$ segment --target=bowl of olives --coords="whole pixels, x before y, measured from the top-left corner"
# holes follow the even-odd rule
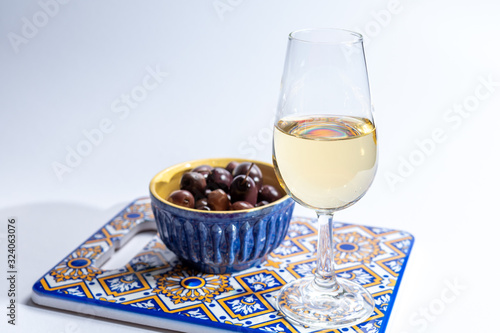
[[[237,272],[259,264],[281,243],[287,232],[295,202],[283,191],[276,176],[272,165],[264,162],[232,158],[198,159],[197,160],[178,164],[163,170],[154,176],[150,184],[150,193],[153,211],[160,236],[165,245],[185,263],[203,272],[217,274]]]

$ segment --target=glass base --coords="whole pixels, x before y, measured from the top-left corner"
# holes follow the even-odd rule
[[[351,281],[339,278],[337,278],[339,288],[335,291],[319,287],[314,284],[314,277],[307,277],[291,282],[282,288],[278,297],[278,306],[280,310],[286,318],[303,325],[325,328],[341,328],[355,325],[364,321],[371,316],[374,310],[374,301],[372,297],[365,288]]]

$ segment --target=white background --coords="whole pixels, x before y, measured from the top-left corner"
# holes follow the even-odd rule
[[[149,331],[145,328],[40,308],[29,301],[31,286],[37,279],[131,200],[148,194],[148,183],[154,174],[172,164],[198,158],[230,156],[270,160],[271,148],[270,127],[277,100],[288,32],[311,27],[340,27],[363,32],[380,146],[380,162],[377,178],[367,195],[359,203],[337,215],[338,220],[408,230],[417,240],[391,322],[390,332],[492,332],[498,308],[497,272],[499,219],[497,197],[499,161],[500,52],[498,15],[500,4],[490,1],[441,0],[299,1],[288,0],[260,1],[219,0],[197,1],[69,1],[45,17],[38,1],[2,1],[0,5],[0,267],[6,272],[6,227],[8,215],[18,217],[19,278],[18,283],[18,326],[6,325],[6,280],[0,272],[0,331],[15,332],[123,332]],[[91,147],[92,151],[63,172],[54,172],[54,163],[66,164],[67,152],[85,144],[85,133],[97,128],[103,120],[111,123],[112,131]],[[125,115],[121,97],[138,91],[150,68],[169,74]],[[428,146],[425,156],[416,142],[428,141],[437,129],[446,139]],[[469,108],[462,117],[453,112],[453,107]],[[36,31],[25,28],[26,22],[37,23]],[[297,214],[312,216],[312,212],[297,208]],[[453,292],[448,284],[458,284],[461,288]],[[485,87],[481,80],[489,80],[493,83]],[[408,169],[409,160],[418,165]],[[227,6],[218,11],[214,5]]]

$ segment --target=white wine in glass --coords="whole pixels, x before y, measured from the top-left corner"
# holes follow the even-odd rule
[[[273,160],[276,173],[282,186],[296,202],[317,212],[319,221],[317,264],[314,276],[296,280],[283,287],[278,297],[278,307],[287,318],[304,325],[331,328],[340,328],[357,324],[365,320],[374,312],[373,298],[367,290],[353,282],[336,277],[334,268],[333,219],[334,212],[351,206],[363,196],[371,185],[377,169],[377,145],[376,130],[373,118],[362,39],[361,35],[350,31],[335,29],[308,29],[290,33],[280,96],[275,122],[273,149]]]

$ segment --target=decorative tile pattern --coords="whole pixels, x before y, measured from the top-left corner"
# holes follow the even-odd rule
[[[214,275],[201,273],[191,268],[188,268],[178,264],[175,268],[155,277],[156,281],[156,287],[153,291],[154,293],[163,294],[170,298],[174,304],[197,301],[203,301],[209,303],[217,296],[223,293],[235,290],[229,284],[229,274]]]
[[[63,261],[56,266],[49,274],[54,277],[56,282],[60,282],[71,279],[74,280],[83,280],[92,281],[97,275],[103,273],[100,269],[92,266],[93,260],[102,252],[102,248],[99,246],[82,246],[71,254]]]
[[[275,298],[281,287],[292,280],[311,274],[316,266],[314,254],[317,235],[316,220],[294,217],[285,240],[261,265],[238,273],[217,275],[205,274],[181,265],[175,255],[167,249],[157,236],[123,268],[112,270],[103,270],[99,268],[111,250],[120,246],[120,242],[138,227],[147,223],[155,224],[149,199],[145,198],[133,202],[36,282],[33,288],[38,295],[80,302],[96,304],[142,314],[228,329],[235,324],[240,332],[287,332],[294,333],[327,332],[340,332],[336,330],[316,330],[295,325],[285,320],[277,310]],[[339,331],[344,332],[384,333],[414,239],[408,232],[334,222],[335,259],[338,276],[361,284],[374,296],[376,307],[372,316],[364,323]]]

